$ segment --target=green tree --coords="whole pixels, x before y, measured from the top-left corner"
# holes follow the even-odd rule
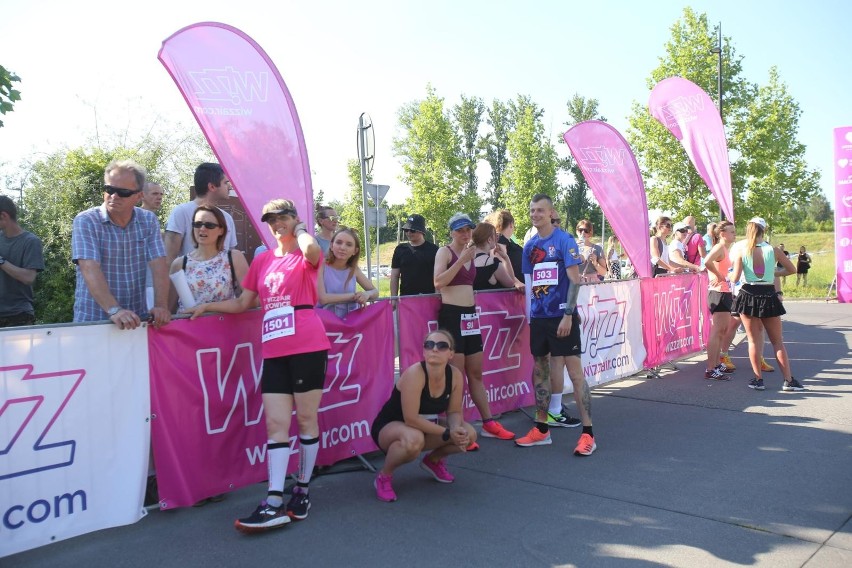
[[[14,89],[13,83],[20,82],[20,78],[15,74],[4,67],[0,65],[0,114],[4,115],[13,111],[14,103],[20,100],[20,91]],[[0,119],[0,128],[5,124]]]
[[[591,219],[597,229],[595,233],[600,234],[601,230],[600,223],[596,221],[601,219],[601,212],[599,207],[590,192],[590,188],[575,159],[569,154],[567,158],[559,161],[560,169],[568,174],[571,181],[564,189],[560,198],[556,204],[557,208],[565,217],[562,227],[573,227],[581,219]],[[598,111],[599,101],[593,98],[587,99],[575,93],[567,103],[567,109],[569,120],[564,125],[569,129],[578,123],[590,120],[607,121]],[[564,144],[564,140],[560,137],[559,142]]]
[[[542,120],[543,111],[526,96],[520,96],[509,105],[514,126],[508,137],[507,149],[510,157],[503,179],[506,191],[504,195],[507,208],[514,213],[516,224],[516,232],[521,235],[529,228],[530,222],[527,213],[532,195],[539,193],[546,193],[557,202],[559,196],[557,178],[558,159],[555,149],[546,136]]]
[[[465,183],[464,161],[460,152],[460,139],[444,106],[444,99],[438,96],[432,86],[428,85],[425,99],[414,101],[403,106],[398,113],[401,135],[394,138],[394,153],[401,159],[403,171],[402,181],[411,188],[411,194],[406,203],[407,210],[421,213],[431,227],[445,227],[448,219],[455,211],[462,211],[479,218],[479,199],[477,195],[469,195],[464,191]]]
[[[476,97],[467,97],[461,94],[461,103],[453,107],[453,116],[458,127],[461,141],[461,149],[464,162],[464,168],[466,180],[465,191],[468,196],[476,196],[478,191],[477,166],[482,154],[479,143],[480,137],[479,132],[485,107],[481,99]]]
[[[649,113],[646,101],[634,102],[627,137],[641,166],[648,196],[648,206],[681,215],[691,214],[699,217],[718,218],[718,205],[695,169],[679,142]],[[665,53],[647,81],[649,91],[658,82],[671,76],[681,76],[693,82],[714,98],[717,91],[717,56],[710,51],[717,43],[716,36],[709,27],[706,14],[697,15],[691,8],[685,8],[682,16],[671,28],[671,37],[664,47]],[[744,121],[745,106],[752,96],[753,86],[742,77],[742,56],[737,54],[729,38],[725,38],[723,45],[723,81],[724,115],[727,132],[738,132],[747,126]],[[732,188],[743,188],[745,172],[732,164]],[[729,143],[729,149],[737,150],[736,145]],[[738,197],[736,193],[734,199],[736,208]]]
[[[772,67],[769,72],[769,80],[767,84],[758,88],[753,99],[745,107],[744,120],[748,127],[736,130],[732,141],[742,155],[735,167],[744,180],[741,204],[736,216],[742,220],[757,215],[765,218],[770,227],[781,225],[788,214],[789,208],[782,204],[806,203],[821,195],[819,187],[820,176],[817,171],[808,169],[805,157],[805,146],[796,139],[801,111],[799,105],[788,92],[787,87],[780,79],[776,68]]]
[[[491,176],[485,188],[486,195],[485,200],[492,210],[505,208],[503,180],[503,176],[508,164],[508,139],[509,133],[512,129],[512,125],[508,105],[494,98],[491,105],[487,110],[487,117],[486,121],[492,130],[480,139],[480,148],[484,152],[484,156],[490,166]]]

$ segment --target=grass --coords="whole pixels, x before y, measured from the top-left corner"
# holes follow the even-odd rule
[[[786,276],[786,283],[782,283],[785,299],[812,299],[825,300],[828,289],[835,277],[835,257],[834,232],[812,232],[808,233],[771,234],[771,242],[776,245],[784,243],[785,247],[791,254],[798,253],[800,247],[804,245],[812,258],[812,264],[808,276],[808,286],[796,287],[796,275]],[[836,292],[832,291],[831,298],[836,300]]]
[[[811,232],[809,233],[775,233],[770,236],[772,244],[784,244],[786,249],[792,254],[797,252],[803,244],[812,258],[812,265],[808,277],[808,286],[796,287],[796,275],[788,276],[786,283],[782,284],[786,299],[811,299],[824,300],[829,286],[835,278],[835,263],[834,232]],[[379,251],[380,265],[390,265],[393,253],[397,243],[381,243]],[[390,297],[390,284],[388,278],[379,278],[380,297]],[[372,258],[371,265],[375,264],[375,251],[372,251]],[[362,268],[366,266],[366,261],[362,256],[361,263]],[[831,299],[836,299],[836,292],[832,291]],[[744,238],[744,234],[737,237]]]

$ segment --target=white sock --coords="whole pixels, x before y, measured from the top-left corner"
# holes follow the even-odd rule
[[[319,437],[307,439],[300,437],[300,453],[299,472],[297,481],[304,493],[308,492],[307,486],[310,481],[313,470],[316,462],[319,446]]]
[[[549,408],[549,412],[553,414],[559,414],[562,409],[562,393],[552,393]]]
[[[276,492],[277,494],[267,496],[267,503],[272,506],[279,507],[283,504],[283,493],[290,453],[289,442],[276,442],[273,440],[268,440],[267,445],[267,452],[266,456],[269,476],[268,487],[268,492]]]

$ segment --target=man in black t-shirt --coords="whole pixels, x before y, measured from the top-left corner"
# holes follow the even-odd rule
[[[414,214],[408,217],[407,221],[403,226],[403,230],[407,235],[409,242],[398,245],[394,251],[391,264],[391,271],[390,290],[392,296],[405,295],[430,294],[435,293],[433,274],[435,258],[438,248],[435,244],[425,240],[425,219],[420,215]]]

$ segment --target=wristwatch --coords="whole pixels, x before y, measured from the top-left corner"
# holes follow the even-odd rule
[[[107,309],[107,313],[110,318],[116,314],[123,309],[122,307],[117,305],[112,307],[108,310]]]

